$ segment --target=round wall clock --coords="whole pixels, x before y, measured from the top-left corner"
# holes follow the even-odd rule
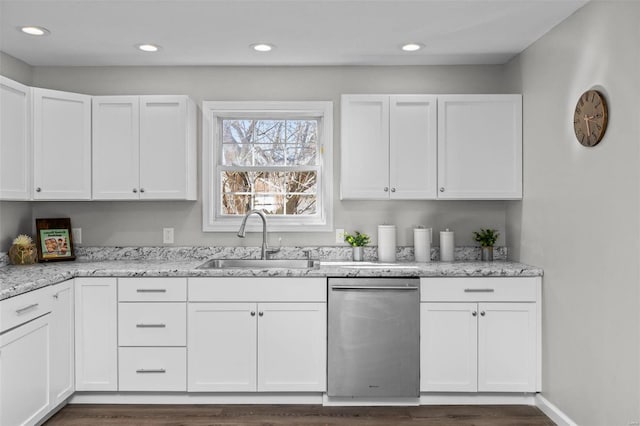
[[[577,139],[583,146],[590,147],[597,145],[601,140],[606,132],[608,117],[608,113],[606,101],[603,95],[599,92],[595,90],[590,90],[583,93],[578,100],[574,113],[574,131]]]

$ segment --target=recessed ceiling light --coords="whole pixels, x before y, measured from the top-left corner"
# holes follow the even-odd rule
[[[422,44],[416,43],[408,43],[404,45],[400,48],[404,51],[411,52],[417,51],[423,48],[424,47]]]
[[[272,50],[275,46],[270,44],[262,43],[258,43],[256,44],[252,44],[250,47],[254,50],[260,52],[268,52]]]
[[[140,50],[146,52],[157,52],[160,48],[160,46],[152,44],[148,44],[147,43],[143,44],[136,45],[136,47]]]
[[[20,27],[20,31],[21,31],[26,34],[36,36],[42,36],[50,34],[50,31],[43,27],[33,26],[23,26],[25,27]]]

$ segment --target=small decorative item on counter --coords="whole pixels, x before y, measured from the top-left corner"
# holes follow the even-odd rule
[[[497,230],[491,229],[481,229],[480,232],[473,232],[474,238],[475,241],[480,243],[481,247],[481,261],[493,261],[493,248],[500,234]]]
[[[344,233],[344,241],[352,246],[353,254],[353,261],[363,261],[363,249],[370,241],[370,237],[366,234],[355,231],[354,234]]]
[[[440,232],[440,261],[450,262],[454,261],[455,235],[454,231],[450,231],[448,228],[444,231]]]
[[[15,265],[27,265],[37,263],[37,249],[31,237],[24,234],[19,234],[13,241],[13,243],[9,250],[9,258],[11,263]]]
[[[381,262],[396,262],[396,225],[378,225],[378,260]]]
[[[431,259],[432,228],[426,228],[419,226],[414,229],[414,251],[415,261],[424,263],[432,261]]]

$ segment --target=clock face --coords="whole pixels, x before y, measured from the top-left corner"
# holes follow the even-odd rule
[[[595,146],[600,142],[604,135],[606,130],[608,118],[607,105],[604,96],[599,92],[595,90],[589,90],[581,95],[576,105],[574,115],[574,130],[577,140],[583,145],[589,147]]]

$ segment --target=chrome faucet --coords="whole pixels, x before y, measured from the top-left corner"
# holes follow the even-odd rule
[[[247,220],[252,214],[257,214],[262,219],[263,225],[263,239],[261,251],[261,259],[265,260],[267,257],[267,220],[265,215],[262,211],[254,209],[248,212],[244,217],[240,227],[238,233],[237,232],[238,237],[243,238],[245,237],[245,228]]]

